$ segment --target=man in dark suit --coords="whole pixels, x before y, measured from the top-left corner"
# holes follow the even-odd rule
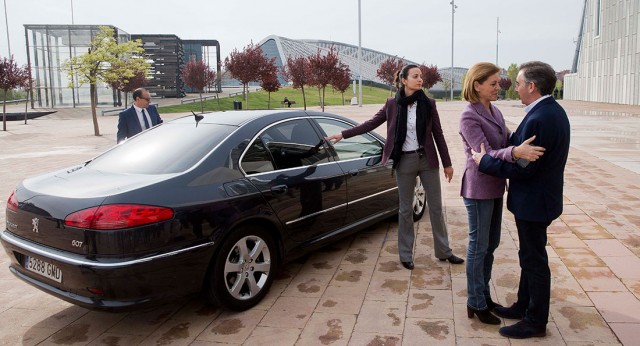
[[[549,311],[551,276],[545,247],[547,242],[547,228],[562,212],[564,170],[568,156],[570,137],[570,125],[565,110],[550,96],[556,84],[556,73],[550,65],[537,61],[533,61],[520,65],[515,88],[526,107],[526,115],[510,139],[513,145],[518,145],[531,136],[536,136],[533,144],[547,149],[538,161],[528,163],[524,162],[511,163],[486,155],[482,144],[480,153],[473,153],[474,159],[479,165],[479,171],[488,174],[509,179],[509,188],[506,207],[514,214],[519,238],[519,258],[521,273],[517,297],[517,301],[510,307],[496,307],[493,312],[500,317],[512,319],[522,319],[517,324],[500,328],[500,334],[512,338],[545,337]]]
[[[163,122],[155,106],[150,105],[151,98],[149,92],[143,88],[138,88],[133,93],[134,104],[131,107],[119,113],[117,137],[117,144],[145,130]]]

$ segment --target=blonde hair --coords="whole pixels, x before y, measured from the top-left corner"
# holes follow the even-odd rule
[[[481,62],[473,65],[467,72],[463,86],[462,94],[464,99],[470,102],[480,102],[479,97],[477,92],[474,87],[474,83],[477,82],[481,84],[485,82],[489,77],[495,74],[500,72],[501,69],[493,63],[485,62]]]

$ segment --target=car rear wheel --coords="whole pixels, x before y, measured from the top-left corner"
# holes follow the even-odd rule
[[[416,221],[420,220],[424,214],[427,207],[426,202],[426,195],[424,187],[419,176],[416,179],[416,184],[414,188],[413,211],[413,220]]]
[[[215,256],[205,285],[205,292],[210,302],[218,306],[240,311],[248,309],[258,304],[268,291],[273,281],[277,264],[277,255],[275,245],[271,236],[267,231],[260,227],[245,225],[234,230],[224,242]]]

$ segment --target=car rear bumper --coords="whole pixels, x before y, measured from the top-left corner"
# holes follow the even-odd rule
[[[57,250],[37,244],[16,236],[10,232],[5,231],[0,234],[0,240],[11,261],[9,270],[18,277],[31,285],[68,302],[94,310],[117,311],[128,310],[172,298],[200,291],[213,251],[213,242],[202,243],[175,250],[137,257],[117,258],[107,258],[89,257]],[[62,281],[58,282],[27,270],[25,266],[26,256],[39,259],[56,266],[62,273]],[[95,294],[97,288],[103,294]]]

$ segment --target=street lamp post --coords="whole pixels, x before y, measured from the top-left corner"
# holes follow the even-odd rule
[[[499,17],[497,17],[496,35],[496,66],[499,66],[498,62],[499,58],[498,50],[499,36],[500,32],[499,27]]]
[[[361,36],[361,0],[358,0],[358,44],[359,42],[358,49],[358,70],[359,92],[359,97],[358,101],[359,107],[362,107],[362,59]]]
[[[8,21],[6,5],[6,0],[4,0],[4,9],[5,19],[6,29],[7,41],[9,58],[11,59],[11,51],[10,42],[9,37],[10,39],[9,32]]]
[[[454,65],[454,16],[455,10],[457,7],[455,4],[455,0],[452,0],[450,3],[452,7],[452,35],[451,40],[452,38],[451,51],[451,58],[450,85],[450,99],[453,100],[453,95],[454,81],[453,77]]]

